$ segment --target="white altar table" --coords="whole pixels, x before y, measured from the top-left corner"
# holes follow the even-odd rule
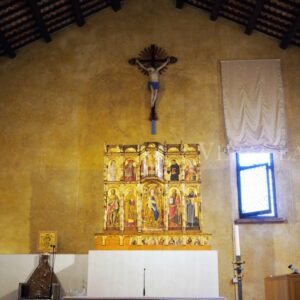
[[[197,299],[219,299],[218,262],[217,251],[194,250],[184,251],[131,251],[90,251],[88,261],[88,278],[87,293],[88,299],[113,299],[156,299]]]

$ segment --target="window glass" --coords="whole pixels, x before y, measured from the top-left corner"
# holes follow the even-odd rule
[[[255,217],[277,217],[276,204],[275,182],[274,173],[274,168],[273,155],[270,153],[236,153],[237,167],[237,176],[238,194],[240,218]]]

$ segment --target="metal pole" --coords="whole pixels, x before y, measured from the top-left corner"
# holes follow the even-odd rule
[[[234,264],[234,270],[236,274],[237,283],[238,299],[239,300],[243,300],[242,284],[243,274],[243,270],[242,266],[245,262],[244,263],[241,259],[241,256],[236,256],[236,261],[232,264]]]

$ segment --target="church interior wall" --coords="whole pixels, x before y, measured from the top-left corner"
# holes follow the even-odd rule
[[[240,26],[221,18],[216,22],[210,21],[207,13],[186,5],[183,10],[177,10],[173,1],[145,0],[141,1],[127,0],[121,10],[116,13],[108,9],[88,18],[85,26],[81,28],[72,25],[54,35],[53,42],[48,44],[38,41],[22,49],[14,60],[0,57],[0,192],[0,254],[33,254],[37,252],[39,230],[54,230],[58,232],[58,252],[62,254],[85,254],[94,247],[94,233],[101,231],[103,218],[103,166],[104,144],[138,144],[148,141],[175,143],[200,143],[202,147],[202,189],[204,231],[212,234],[212,248],[218,250],[219,262],[220,295],[234,300],[234,288],[231,282],[233,271],[232,223],[236,215],[235,192],[230,173],[231,167],[230,157],[221,150],[226,145],[221,95],[220,60],[277,58],[281,60],[286,106],[289,152],[280,162],[286,181],[276,183],[283,186],[279,200],[287,208],[282,212],[289,222],[282,224],[245,224],[240,226],[241,248],[242,258],[246,261],[244,284],[245,299],[263,299],[264,290],[263,279],[266,275],[288,273],[287,266],[291,263],[300,265],[300,228],[299,224],[300,202],[300,107],[299,103],[300,87],[300,50],[292,46],[284,52],[272,38],[256,32],[250,37],[244,34]],[[149,117],[149,94],[146,88],[147,78],[135,67],[127,63],[128,59],[135,56],[144,48],[153,43],[164,48],[169,54],[178,58],[178,62],[169,66],[167,70],[161,77],[161,88],[157,106],[158,118],[156,135],[151,135]]]

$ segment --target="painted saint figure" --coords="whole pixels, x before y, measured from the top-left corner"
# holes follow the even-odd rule
[[[134,165],[134,161],[130,159],[125,162],[124,171],[124,178],[126,182],[136,181],[136,169]]]
[[[180,196],[176,189],[173,189],[170,197],[169,198],[169,226],[173,226],[172,225],[176,227],[179,225],[180,225],[181,221],[180,204],[181,204]]]
[[[196,181],[197,177],[197,170],[192,159],[189,159],[187,164],[185,168],[185,180],[190,181]]]
[[[166,172],[170,174],[170,181],[179,181],[180,167],[176,161],[177,160],[173,159],[170,166]]]
[[[108,226],[112,227],[116,226],[119,222],[119,199],[116,193],[115,189],[111,189],[110,194],[108,197],[107,202],[107,218]]]
[[[163,158],[159,156],[157,159],[156,175],[160,178],[163,178]]]
[[[148,166],[148,175],[150,176],[154,176],[156,175],[156,171],[155,160],[153,155],[149,155]]]
[[[111,160],[109,164],[107,172],[108,176],[107,175],[108,179],[106,180],[111,181],[116,181],[117,171],[117,167],[116,162],[115,160]]]
[[[135,194],[131,188],[128,192],[128,193],[125,198],[125,223],[127,227],[133,227],[136,225],[137,215],[137,210]]]
[[[147,176],[148,176],[148,165],[147,161],[148,161],[147,157],[146,157],[142,160],[140,168],[141,173],[141,177],[143,178]]]
[[[146,67],[137,59],[136,58],[136,63],[144,70],[146,71],[149,77],[148,86],[148,88],[151,92],[151,109],[154,110],[155,106],[158,96],[158,91],[160,87],[159,80],[160,71],[170,62],[170,58],[168,57],[167,59],[162,65],[155,69],[154,67]]]
[[[197,195],[195,194],[193,189],[191,189],[190,188],[189,193],[186,198],[186,202],[187,218],[187,223],[188,227],[198,227],[199,225],[199,210],[197,200]]]

